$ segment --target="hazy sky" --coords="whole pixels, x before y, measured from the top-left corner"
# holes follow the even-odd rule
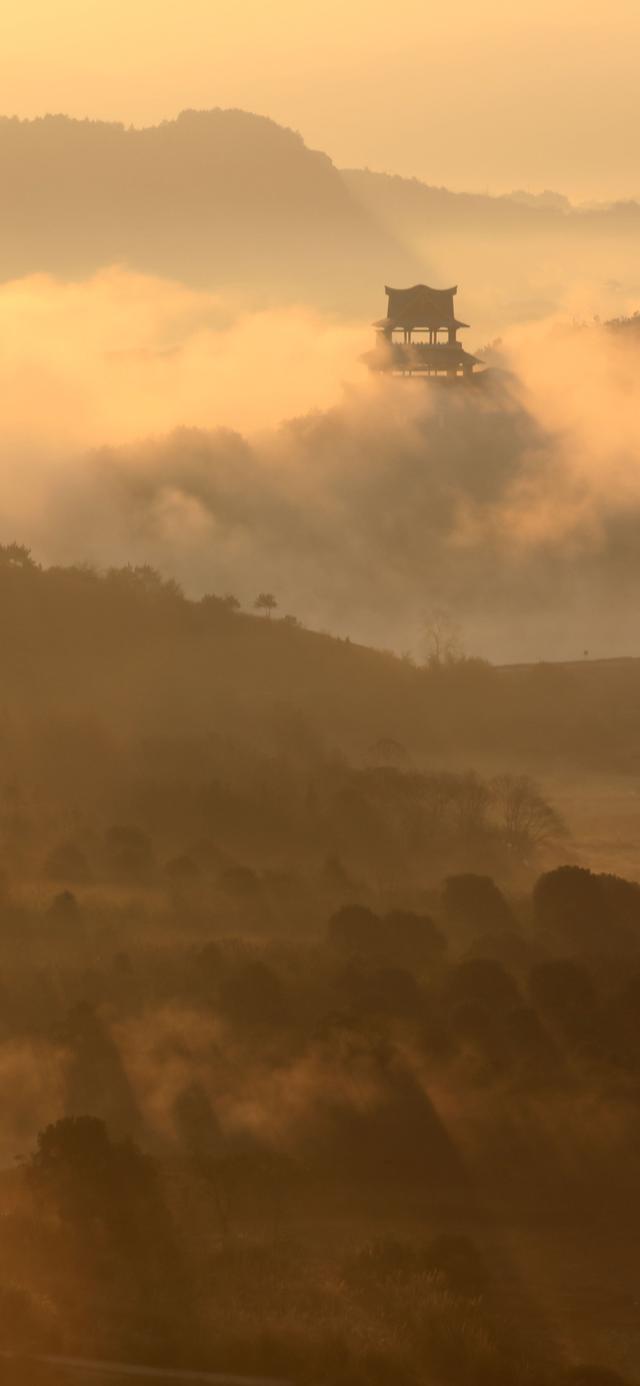
[[[184,107],[236,106],[266,114],[300,130],[309,144],[325,149],[339,163],[419,175],[431,182],[499,191],[522,185],[535,191],[550,186],[584,198],[640,195],[638,152],[640,121],[640,0],[456,0],[456,4],[409,0],[398,6],[371,0],[84,0],[0,0],[0,105],[5,113],[31,116],[53,110],[142,124],[173,116]]]

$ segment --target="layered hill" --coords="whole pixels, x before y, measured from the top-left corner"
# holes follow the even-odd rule
[[[498,325],[524,313],[538,315],[557,305],[565,279],[578,270],[609,285],[606,313],[616,311],[616,291],[635,289],[635,252],[640,210],[635,202],[590,210],[572,209],[560,195],[495,197],[451,192],[418,181],[364,170],[339,170],[325,153],[309,149],[300,135],[264,117],[238,110],[184,111],[177,119],[142,129],[51,114],[35,120],[0,118],[0,176],[4,193],[0,279],[45,271],[77,278],[114,263],[216,289],[230,288],[250,301],[305,301],[334,311],[367,316],[376,311],[382,283],[461,282],[472,323],[482,332],[492,325],[486,301],[489,294]]]
[[[485,336],[499,335],[511,323],[569,313],[575,317],[577,302],[586,319],[596,314],[609,318],[635,307],[640,297],[640,278],[637,267],[637,239],[640,228],[640,205],[632,201],[591,208],[572,207],[561,196],[532,197],[520,194],[498,197],[472,193],[454,192],[419,181],[367,170],[343,170],[345,186],[366,212],[406,244],[427,269],[428,281],[438,284],[460,283],[464,290],[464,316]]]

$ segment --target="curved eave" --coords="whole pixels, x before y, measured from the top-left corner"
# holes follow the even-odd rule
[[[430,286],[422,284],[418,284],[405,289],[397,289],[385,284],[385,292],[387,295],[392,294],[400,294],[409,293],[422,290],[437,295],[455,296],[457,293],[457,285],[444,289],[435,289]]]

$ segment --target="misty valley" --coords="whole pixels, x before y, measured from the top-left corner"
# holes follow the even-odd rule
[[[42,567],[15,543],[0,550],[0,605],[4,635],[2,841],[2,1262],[0,1322],[6,1352],[31,1357],[72,1357],[311,1380],[355,1380],[558,1381],[573,1359],[628,1368],[638,1335],[626,1274],[634,1249],[639,1064],[640,886],[601,861],[591,871],[549,791],[583,772],[605,797],[610,784],[633,780],[631,723],[622,714],[603,723],[603,705],[636,706],[639,664],[497,667],[456,652],[446,631],[432,630],[429,657],[421,664],[306,629],[261,593],[247,612],[230,595],[187,599],[176,583],[147,568]],[[65,1379],[63,1367],[31,1361],[20,1379]],[[590,1305],[606,1277],[608,1308],[594,1323]]]

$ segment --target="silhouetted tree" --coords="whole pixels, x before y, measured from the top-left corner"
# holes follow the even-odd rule
[[[536,924],[573,949],[594,949],[601,951],[607,947],[607,923],[604,894],[599,878],[586,868],[566,864],[542,875],[536,881],[533,892],[533,907]]]
[[[155,1166],[131,1141],[112,1142],[103,1121],[91,1116],[64,1117],[43,1130],[38,1137],[36,1150],[28,1165],[33,1188],[53,1205],[62,1219],[75,1225],[80,1232],[89,1235],[96,1224],[125,1244],[145,1230],[149,1215],[153,1218],[158,1198]]]
[[[472,873],[464,873],[446,878],[443,890],[443,907],[447,922],[461,929],[467,938],[482,933],[513,929],[514,919],[512,910],[501,891],[491,877]]]
[[[456,1002],[450,1009],[449,1022],[452,1040],[473,1060],[471,1077],[480,1077],[484,1081],[508,1070],[510,1056],[505,1049],[502,1019],[492,1009],[488,1002],[474,999]]]
[[[264,611],[265,615],[270,617],[272,613],[277,607],[278,603],[274,595],[266,592],[260,592],[255,600],[254,605],[254,609]]]
[[[386,967],[379,969],[363,977],[359,989],[359,1003],[363,1009],[383,1015],[400,1018],[414,1016],[419,1012],[421,1001],[421,992],[413,975],[402,967]]]
[[[637,948],[640,943],[640,884],[635,881],[630,881],[610,873],[605,873],[598,876],[600,883],[604,907],[610,927],[615,926],[616,946],[622,948],[626,947]]]
[[[463,658],[459,630],[449,613],[441,609],[437,609],[427,614],[424,621],[424,641],[426,652],[426,663],[429,668],[438,670],[454,665]]]
[[[361,954],[365,956],[380,954],[383,938],[383,927],[379,916],[367,907],[356,904],[347,904],[332,915],[328,923],[327,934],[330,945],[346,954]]]
[[[543,844],[566,834],[566,828],[560,816],[546,801],[531,779],[525,775],[502,774],[492,781],[491,790],[497,813],[500,829],[508,846],[522,855]]]
[[[139,1326],[152,1326],[155,1352],[173,1352],[172,1339],[186,1335],[198,1341],[182,1260],[164,1198],[157,1165],[130,1141],[113,1142],[103,1122],[91,1116],[64,1117],[39,1133],[36,1150],[29,1162],[26,1174],[45,1217],[55,1217],[63,1230],[79,1280],[76,1288],[84,1290],[85,1284],[93,1305],[100,1301],[104,1313],[125,1309]]]
[[[610,1059],[616,1067],[626,1067],[636,1071],[640,1068],[640,973],[636,972],[615,992],[603,1009],[602,1039]]]
[[[552,959],[541,963],[532,969],[529,979],[529,991],[535,1007],[556,1029],[572,1040],[584,1040],[591,1031],[597,1005],[594,987],[590,976],[586,969],[572,959]]]
[[[39,566],[35,562],[28,547],[15,542],[5,545],[0,545],[0,569],[16,569],[25,572],[34,572],[39,571]]]
[[[562,1074],[562,1058],[550,1036],[542,1024],[536,1010],[528,1006],[520,1005],[509,1011],[505,1018],[505,1053],[509,1067],[520,1080],[525,1089],[557,1079]]]
[[[394,910],[384,915],[381,925],[382,949],[388,953],[389,958],[406,967],[421,968],[430,968],[442,963],[446,952],[446,939],[430,916],[403,910]]]
[[[242,964],[221,981],[219,992],[219,1003],[222,1010],[233,1022],[243,1026],[261,1025],[274,1026],[287,1024],[289,1016],[289,1009],[283,985],[275,972],[268,964],[259,959]]]
[[[492,959],[470,958],[460,963],[450,970],[447,983],[447,993],[450,1003],[478,1002],[486,1006],[490,1012],[504,1012],[520,1004],[520,999],[517,987],[512,978],[500,963]]]

